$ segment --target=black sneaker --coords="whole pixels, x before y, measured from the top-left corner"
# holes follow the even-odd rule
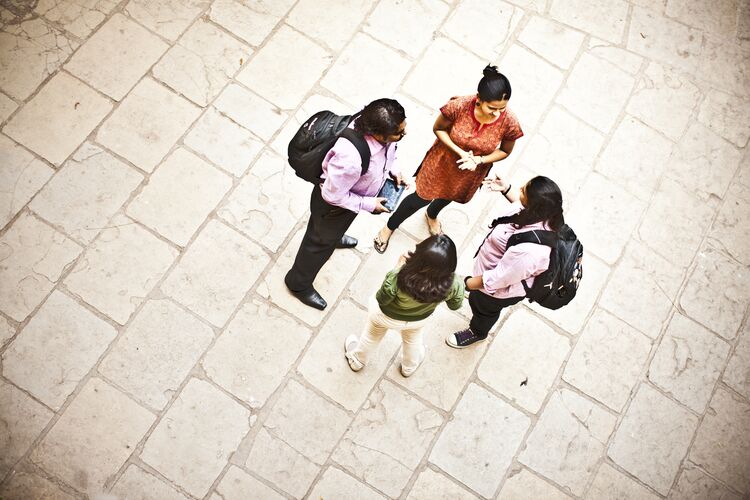
[[[445,341],[448,346],[458,349],[462,349],[470,346],[475,343],[486,340],[486,337],[483,338],[478,336],[469,328],[453,333],[447,336]]]

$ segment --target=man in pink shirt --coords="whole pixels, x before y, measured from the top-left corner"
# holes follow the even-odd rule
[[[396,143],[405,136],[405,110],[396,100],[384,98],[373,101],[367,105],[350,127],[362,135],[370,151],[370,161],[366,173],[362,174],[362,160],[355,146],[347,138],[339,138],[322,162],[323,183],[313,188],[310,203],[310,217],[307,228],[293,265],[285,277],[286,285],[293,295],[307,306],[322,310],[328,305],[313,286],[313,280],[336,248],[352,248],[359,242],[345,233],[359,212],[383,213],[388,211],[383,204],[385,198],[376,197],[389,175],[401,183],[402,179],[396,166]]]

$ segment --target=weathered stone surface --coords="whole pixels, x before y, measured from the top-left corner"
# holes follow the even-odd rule
[[[226,202],[217,210],[218,215],[234,227],[246,234],[272,251],[277,251],[309,206],[308,202],[310,185],[295,175],[284,159],[270,152],[264,152],[228,197]]]
[[[23,321],[45,298],[57,283],[61,276],[79,255],[82,249],[74,242],[32,215],[24,212],[0,238],[0,309],[16,321]]]
[[[236,177],[240,177],[244,174],[263,147],[263,143],[247,130],[219,113],[212,107],[208,108],[185,138],[184,144],[207,159]]]
[[[522,308],[511,315],[497,335],[478,369],[478,376],[485,383],[531,413],[537,413],[557,377],[558,372],[570,350],[570,340],[557,333],[550,327]]]
[[[672,20],[649,8],[634,6],[633,10],[626,45],[629,50],[672,66],[677,66],[688,71],[695,69],[700,56],[702,40],[702,33],[698,30]]]
[[[475,384],[470,384],[454,411],[453,418],[446,426],[432,449],[429,460],[436,465],[473,490],[486,497],[493,495],[517,451],[530,424],[530,419],[522,413]]]
[[[127,214],[178,245],[185,247],[197,230],[233,185],[230,178],[193,154],[184,149],[180,148],[169,155],[154,173],[141,191],[126,208]]]
[[[663,495],[667,494],[677,474],[681,463],[686,454],[699,420],[687,410],[670,400],[644,382],[640,387],[624,417],[608,451],[609,457],[618,465]]]
[[[265,422],[265,428],[269,433],[314,463],[320,465],[324,463],[351,422],[351,418],[341,409],[322,398],[296,381],[291,380],[284,389]]]
[[[735,96],[714,90],[707,94],[699,109],[698,120],[710,129],[739,147],[744,147],[750,137],[750,125],[745,118],[750,112],[750,99]]]
[[[674,144],[652,129],[632,117],[626,116],[615,131],[607,147],[602,154],[597,164],[596,170],[614,181],[619,183],[632,194],[642,200],[648,201],[653,191],[657,186],[672,151]]]
[[[701,55],[698,65],[698,74],[716,88],[745,98],[750,96],[750,47],[745,43],[736,43],[721,36],[717,36],[711,33],[704,33]],[[743,16],[747,18],[747,8]]]
[[[157,2],[151,2],[147,0],[130,0],[124,10],[127,14],[151,30],[172,41],[176,40],[194,20],[196,16],[207,8],[210,0],[164,0]]]
[[[554,0],[550,9],[550,15],[557,20],[614,43],[620,43],[624,33],[628,11],[628,4],[623,0],[619,0],[605,4],[592,0],[578,0],[572,1]]]
[[[183,98],[171,92],[150,78],[145,78],[132,90],[106,122],[101,127],[97,135],[97,141],[114,152],[122,156],[146,172],[152,172],[199,114],[199,108]]]
[[[92,143],[86,142],[71,158],[39,193],[30,204],[30,208],[43,218],[61,228],[75,239],[86,244],[90,243],[102,229],[106,227],[109,220],[120,208],[144,179],[141,174]]]
[[[116,0],[40,0],[35,6],[34,11],[49,20],[60,25],[67,31],[83,39],[87,38],[105,19],[117,4]]]
[[[307,498],[313,499],[314,498],[355,498],[359,500],[384,500],[384,497],[373,490],[366,485],[354,479],[345,473],[334,467],[329,467],[324,473],[321,479],[315,486],[310,494]]]
[[[294,4],[294,0],[280,0],[271,2],[264,0],[245,0],[241,1],[229,0],[216,0],[212,3],[209,13],[210,19],[228,30],[240,38],[255,46],[261,45],[263,41],[289,9]]]
[[[586,485],[595,471],[615,424],[615,417],[586,399],[566,389],[561,389],[554,392],[534,428],[527,439],[525,448],[518,457],[519,461],[544,476],[569,489],[576,495],[581,495]]]
[[[60,292],[54,291],[32,319],[3,353],[3,375],[20,387],[25,389],[53,409],[58,409],[80,381],[88,372],[116,335],[115,329]]]
[[[4,317],[0,316],[0,348],[10,339],[15,335],[16,331],[14,327]]]
[[[268,500],[284,500],[284,497],[272,489],[235,466],[230,466],[225,475],[217,486],[215,495],[217,500],[243,500],[253,498]]]
[[[75,500],[79,498],[67,492],[62,490],[52,482],[45,478],[33,472],[19,471],[15,471],[0,487],[0,494],[3,498],[14,499],[57,500]]]
[[[118,101],[124,97],[168,48],[166,44],[146,29],[121,14],[117,13],[98,30],[75,54],[65,66],[65,69],[100,91]]]
[[[697,413],[703,413],[727,359],[730,347],[727,343],[693,321],[680,314],[675,313],[651,363],[648,376],[653,383]]]
[[[492,0],[488,1],[476,0],[467,0],[458,4],[442,27],[442,32],[466,48],[488,60],[492,60],[496,58],[512,35],[523,15],[522,9],[502,0]],[[483,12],[483,20],[492,25],[494,29],[485,31],[475,29],[477,12]]]
[[[442,106],[452,97],[458,94],[467,95],[475,90],[477,80],[482,76],[481,70],[487,63],[449,39],[441,37],[431,43],[404,82],[401,87],[404,92],[435,110]],[[436,78],[435,67],[440,67],[440,78]],[[443,61],[453,61],[450,65],[446,66]],[[466,89],[460,93],[458,89]]]
[[[587,242],[587,248],[611,266],[619,257],[639,219],[644,207],[643,203],[624,190],[617,184],[596,173],[592,173],[585,181],[567,214],[566,219],[574,227],[580,240]]]
[[[26,453],[28,449],[54,415],[51,411],[28,396],[14,386],[0,380],[0,421],[2,425],[0,432],[0,477],[4,477],[7,473],[11,471],[16,462]]]
[[[429,0],[418,2],[402,2],[398,0],[387,0],[379,2],[368,18],[362,30],[382,42],[396,49],[404,51],[411,57],[415,58],[432,42],[434,33],[450,8],[446,4],[438,0]],[[418,24],[413,21],[419,19]]]
[[[373,5],[373,0],[356,0],[346,3],[334,2],[329,1],[322,4],[316,0],[302,0],[297,2],[286,18],[288,24],[312,38],[322,42],[332,49],[341,50],[349,41],[353,34]]]
[[[146,442],[140,457],[149,465],[196,497],[204,497],[249,429],[249,411],[208,383],[197,379],[191,379]]]
[[[660,498],[649,490],[615,469],[607,463],[603,463],[598,472],[585,498],[605,500],[629,499],[648,500],[656,500]]]
[[[440,500],[475,500],[478,498],[473,495],[442,475],[429,468],[425,468],[420,474],[405,500],[419,500],[423,499]]]
[[[130,465],[119,479],[111,490],[112,494],[124,500],[149,500],[155,498],[162,500],[187,500],[187,497],[162,481],[134,465]]]
[[[750,492],[750,463],[747,459],[750,454],[750,434],[746,433],[750,425],[750,404],[720,387],[714,395],[699,429],[689,456],[690,460],[701,467],[714,477],[724,482],[743,494]]]
[[[210,328],[168,300],[153,300],[146,303],[102,362],[98,371],[119,386],[153,408],[161,409],[166,405],[210,343],[214,337]],[[134,366],[140,367],[137,371],[132,370]]]
[[[686,0],[668,0],[666,7],[666,15],[676,19],[688,25],[696,27],[708,32],[729,37],[734,35],[737,23],[737,0],[726,0],[710,5],[703,4],[702,2],[693,2]]]
[[[650,340],[628,325],[602,310],[596,310],[586,326],[565,368],[563,379],[618,412],[622,410],[646,363],[652,345]]]
[[[302,498],[319,473],[320,468],[282,440],[273,436],[272,431],[262,427],[255,437],[246,465],[249,470],[274,484],[280,489],[297,498]]]
[[[672,140],[678,140],[690,122],[692,113],[700,97],[700,91],[694,84],[678,72],[667,68],[657,63],[651,62],[639,79],[634,92],[627,105],[626,110],[647,124],[663,133]]]
[[[724,372],[722,380],[733,389],[750,400],[750,325],[746,325],[740,334],[741,336],[736,346],[733,354]]]
[[[536,498],[548,500],[567,500],[571,498],[526,469],[521,470],[510,474],[497,497],[497,500],[514,500],[524,498]]]
[[[306,345],[310,336],[309,330],[295,322],[292,318],[276,309],[256,299],[242,307],[204,358],[202,364],[209,377],[235,396],[253,406],[259,406],[265,403],[267,399],[278,387],[291,367]],[[272,332],[283,332],[284,341],[280,342]]]
[[[195,23],[165,55],[153,69],[154,76],[181,94],[200,106],[206,106],[221,90],[240,68],[243,63],[251,54],[251,50],[246,46],[210,23],[201,20]],[[175,5],[181,3],[174,0]]]
[[[287,26],[283,26],[275,32],[237,77],[236,79],[282,109],[294,109],[318,80],[333,60],[329,52],[301,34]]]
[[[230,83],[214,102],[214,107],[240,125],[246,128],[261,138],[265,141],[269,140],[287,118],[287,113],[237,84]]]
[[[100,379],[91,378],[31,455],[31,460],[81,491],[101,491],[104,485],[123,465],[143,436],[155,420],[155,416]]]
[[[707,245],[697,256],[694,267],[679,302],[686,314],[729,341],[735,337],[741,323],[743,314],[750,299],[750,293],[744,285],[748,276],[748,270],[716,249]]]
[[[673,304],[683,278],[683,270],[675,265],[667,259],[661,257],[641,244],[631,243],[611,277],[599,302],[601,306],[624,321],[633,326],[652,339],[657,338]]]
[[[607,61],[595,57],[589,54],[583,54],[576,64],[568,78],[565,86],[556,101],[566,107],[569,111],[603,132],[610,131],[627,100],[634,86],[635,81],[633,77]]]
[[[718,215],[711,228],[709,238],[716,246],[721,248],[736,259],[746,265],[750,265],[750,247],[747,243],[750,239],[750,222],[746,216],[747,207],[750,206],[750,188],[738,182],[733,182],[730,186]]]
[[[383,381],[371,394],[333,454],[332,459],[362,481],[369,483],[393,498],[400,495],[427,450],[443,420],[440,415],[388,381]]]
[[[321,85],[352,105],[356,109],[373,100],[383,95],[389,95],[395,92],[411,66],[411,62],[393,50],[366,35],[356,35],[354,39],[348,43],[337,60],[326,74],[321,81]],[[388,67],[388,71],[382,71],[384,67]]]
[[[619,47],[619,43],[615,44],[607,42],[597,38],[593,37],[589,39],[587,52],[595,56],[610,62],[630,74],[634,75],[639,72],[643,62],[643,58],[624,49]],[[636,3],[638,0],[634,0]]]
[[[162,291],[216,326],[224,325],[232,313],[269,262],[269,257],[260,247],[227,226],[217,221],[211,221],[199,234],[162,285]],[[212,258],[217,255],[221,255],[220,259]]]
[[[130,316],[162,277],[178,255],[177,251],[124,216],[115,216],[109,225],[88,248],[64,281],[65,286],[88,303],[121,324],[125,324]]]
[[[561,68],[568,69],[575,58],[584,39],[583,34],[541,17],[536,16],[531,18],[520,34],[518,40],[539,55]]]
[[[48,81],[36,95],[20,110],[11,119],[3,129],[3,133],[22,144],[52,163],[59,165],[77,148],[112,108],[112,104],[92,89],[66,73],[60,72]]]
[[[730,491],[723,485],[708,475],[690,462],[686,462],[684,469],[680,477],[668,496],[670,500],[684,499],[685,500],[740,500],[740,496]]]
[[[0,93],[0,123],[4,122],[17,108],[19,106],[12,99],[8,97],[4,94]]]
[[[43,21],[37,18],[24,21],[18,24],[13,23],[5,24],[0,28],[0,88],[10,96],[20,100],[27,99],[47,77],[54,73],[78,46],[75,41]]]

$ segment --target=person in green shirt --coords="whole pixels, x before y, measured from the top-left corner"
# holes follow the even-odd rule
[[[353,334],[345,339],[345,355],[351,369],[356,372],[362,369],[389,329],[400,331],[402,338],[402,352],[401,373],[406,378],[413,374],[425,358],[426,351],[422,338],[422,328],[438,305],[445,301],[450,309],[456,310],[461,307],[464,297],[464,282],[454,274],[458,262],[455,243],[445,234],[437,234],[417,244],[414,252],[408,252],[400,257],[396,268],[387,273],[381,286],[370,303],[367,325],[359,338]]]

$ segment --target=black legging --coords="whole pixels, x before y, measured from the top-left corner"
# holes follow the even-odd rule
[[[439,199],[431,200],[425,200],[420,197],[415,192],[405,197],[395,211],[387,221],[387,227],[392,231],[396,229],[408,218],[420,209],[428,205],[427,212],[428,216],[433,219],[437,218],[439,212],[449,204],[450,200]]]

